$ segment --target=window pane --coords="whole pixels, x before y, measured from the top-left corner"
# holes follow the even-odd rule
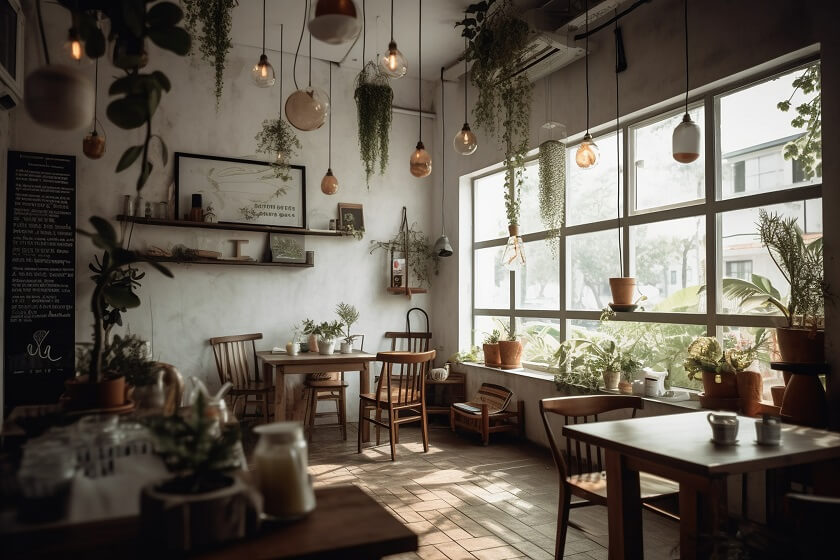
[[[499,330],[504,337],[504,330],[502,325],[509,325],[510,317],[494,316],[485,316],[475,315],[473,323],[473,336],[474,344],[481,347],[485,338],[494,330]]]
[[[517,332],[523,345],[523,352],[522,361],[536,364],[547,367],[556,367],[556,360],[553,355],[558,349],[561,341],[559,331],[559,319],[517,318]]]
[[[567,203],[566,222],[568,226],[616,218],[619,204],[618,192],[621,181],[616,175],[616,134],[610,134],[594,139],[600,151],[600,161],[595,168],[583,170],[577,166],[574,159],[577,146],[570,146],[567,151]],[[621,146],[617,148],[621,155]]]
[[[567,294],[567,308],[579,310],[602,310],[611,300],[608,278],[620,276],[619,235],[617,228],[605,231],[571,236],[566,236],[567,250],[567,276],[566,280]]]
[[[521,192],[520,217],[520,235],[542,231],[546,229],[541,220],[539,209],[539,174],[538,161],[529,162],[525,167],[524,180]],[[503,205],[503,199],[499,202]]]
[[[690,164],[679,163],[672,157],[672,137],[674,129],[681,123],[684,112],[632,130],[633,152],[633,164],[635,191],[635,209],[640,210],[672,205],[705,198],[705,160],[702,139],[700,157]],[[704,108],[700,106],[689,111],[691,118],[702,127],[704,120]]]
[[[737,278],[750,281],[752,273],[768,279],[785,301],[789,293],[789,285],[760,241],[757,230],[759,208],[751,208],[721,214],[721,226],[722,238],[720,242],[722,248],[718,275],[724,278]],[[799,226],[805,231],[804,238],[806,243],[822,236],[822,200],[814,200],[793,202],[764,207],[768,213],[776,213],[785,217],[795,217]],[[780,314],[775,308],[748,309],[740,307],[738,300],[725,297],[721,289],[723,280],[719,280],[719,312],[730,314]]]
[[[705,300],[698,296],[698,289],[705,281],[705,217],[694,217],[630,227],[631,250],[638,291],[648,297],[643,306],[648,310],[664,312],[699,312],[705,310]]]
[[[492,247],[476,250],[474,254],[474,305],[478,308],[491,308],[495,309],[506,308],[510,307],[509,288],[509,272],[502,266],[502,254],[505,247]]]
[[[781,372],[772,370],[769,366],[773,350],[773,339],[771,335],[767,344],[759,353],[758,359],[750,369],[761,373],[763,382],[762,391],[762,399],[772,401],[770,387],[776,385],[785,385]],[[718,335],[722,340],[722,345],[724,349],[736,347],[741,348],[747,347],[753,344],[761,329],[744,327],[718,327]]]
[[[642,363],[644,367],[649,367],[656,371],[667,371],[666,387],[678,387],[698,389],[702,387],[700,380],[689,380],[683,366],[687,347],[694,338],[705,335],[705,326],[693,325],[615,321],[569,321],[568,338],[584,338],[595,332],[607,334],[616,339],[621,347]]]
[[[504,172],[493,174],[483,178],[475,180],[473,184],[474,192],[474,241],[480,241],[508,236],[507,221],[505,212],[503,195],[504,191]]]
[[[797,106],[808,107],[819,95],[819,89],[806,93],[792,82],[813,69],[818,69],[819,62],[807,68],[800,68],[756,85],[719,97],[720,115],[720,149],[721,195],[724,199],[742,195],[778,190],[821,181],[818,175],[806,180],[802,164],[797,160],[784,158],[786,146],[793,141],[804,147],[810,138],[804,137],[807,121],[800,127],[793,126],[791,121],[797,117]],[[790,109],[786,112],[779,109],[777,105],[790,99]],[[811,145],[820,145],[818,139],[811,139]]]
[[[521,309],[542,309],[559,310],[559,262],[555,251],[550,246],[547,240],[524,243],[524,249],[526,264],[518,274],[516,281],[516,308]]]

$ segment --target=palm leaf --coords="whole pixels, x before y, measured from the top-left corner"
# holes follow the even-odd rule
[[[765,285],[761,285],[736,278],[724,278],[722,281],[722,292],[724,296],[739,301],[740,306],[748,311],[756,308],[774,306],[787,318],[791,317],[788,310],[777,295],[779,293],[770,285],[768,280]]]

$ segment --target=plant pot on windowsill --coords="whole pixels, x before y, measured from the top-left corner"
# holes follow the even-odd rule
[[[761,410],[760,402],[762,398],[763,381],[760,373],[753,371],[740,371],[736,374],[738,395],[741,401],[741,410],[744,415],[751,416],[758,416]]]
[[[622,379],[618,384],[618,389],[621,394],[633,395],[633,388],[632,383],[626,380]]]
[[[702,379],[705,396],[714,399],[733,399],[738,397],[738,392],[737,377],[735,373],[727,372],[718,373],[711,371],[702,371]]]
[[[605,370],[602,374],[606,391],[607,390],[614,391],[618,389],[619,382],[620,376],[620,372],[614,371]],[[631,387],[631,393],[632,391],[632,385]]]
[[[610,288],[612,296],[612,304],[620,306],[631,305],[635,302],[636,281],[636,277],[614,277],[609,279]]]
[[[488,344],[483,344],[484,360],[485,365],[489,367],[500,367],[501,365],[500,348],[499,343]]]
[[[499,340],[500,369],[514,369],[521,368],[521,357],[523,348],[520,341],[516,340]]]
[[[126,403],[126,390],[125,377],[121,375],[105,375],[100,382],[90,383],[88,375],[71,378],[65,381],[64,407],[69,410],[108,409],[119,407]]]
[[[825,332],[821,329],[815,329],[788,327],[776,327],[776,339],[781,360],[779,361],[798,363],[821,363],[825,361]],[[783,374],[786,385],[790,380],[791,374],[785,371]]]

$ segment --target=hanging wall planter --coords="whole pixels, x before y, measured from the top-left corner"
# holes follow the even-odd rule
[[[364,164],[367,185],[369,186],[370,177],[374,174],[378,164],[379,173],[383,174],[388,164],[388,153],[389,141],[392,119],[392,110],[393,92],[390,86],[388,78],[374,62],[368,62],[357,76],[354,97],[357,109],[359,146],[361,158]]]
[[[565,222],[566,168],[566,144],[556,140],[548,140],[539,145],[539,193],[540,215],[542,222],[549,234],[549,244],[555,254],[559,246],[558,242],[562,228]]]
[[[218,110],[223,89],[224,75],[227,54],[232,47],[231,37],[232,11],[237,4],[236,0],[183,0],[185,15],[186,29],[195,40],[193,44],[198,46],[198,51],[202,59],[212,64],[215,71],[215,88],[216,106]]]

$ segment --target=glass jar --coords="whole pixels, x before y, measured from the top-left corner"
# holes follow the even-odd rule
[[[257,485],[264,499],[264,515],[267,519],[282,520],[290,520],[304,517],[315,508],[315,497],[308,472],[307,445],[304,437],[302,425],[297,422],[280,422],[259,426],[253,429],[260,437],[254,452],[254,466]]]
[[[20,468],[17,477],[22,497],[18,512],[21,521],[32,522],[41,522],[54,521],[64,518],[67,514],[71,491],[72,482],[77,469],[76,451],[61,441],[47,439],[34,442],[25,446]]]

